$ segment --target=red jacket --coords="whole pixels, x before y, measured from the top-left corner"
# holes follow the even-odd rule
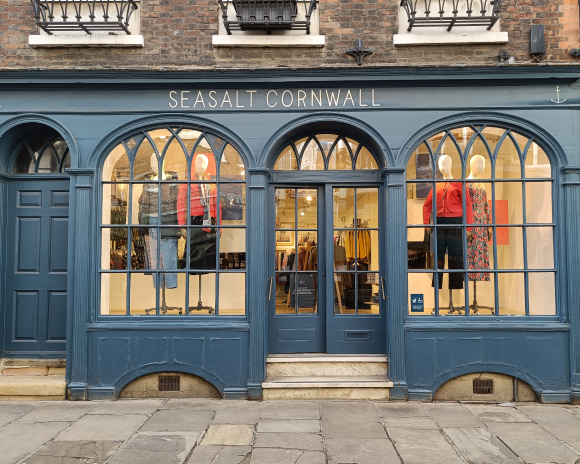
[[[205,209],[202,203],[202,192],[201,185],[196,183],[191,183],[190,186],[191,195],[190,200],[190,216],[204,216]],[[177,206],[178,222],[181,226],[187,224],[187,184],[182,184],[179,189],[177,201]],[[215,184],[204,184],[206,189],[208,189],[206,196],[209,200],[210,213],[210,217],[215,219],[217,224],[217,190]]]
[[[436,217],[463,217],[463,212],[462,205],[463,187],[461,182],[437,182],[436,195],[437,200],[436,209]],[[423,223],[428,225],[430,216],[433,210],[432,205],[432,191],[431,189],[423,207]],[[473,223],[473,215],[471,199],[469,194],[465,194],[466,210],[466,224]],[[468,226],[467,230],[472,230]]]

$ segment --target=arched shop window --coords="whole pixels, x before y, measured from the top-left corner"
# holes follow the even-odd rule
[[[554,220],[552,206],[553,170],[547,155],[538,142],[517,132],[496,127],[470,125],[442,132],[421,143],[410,158],[407,168],[408,293],[410,315],[464,315],[531,316],[556,314],[554,247]]]
[[[65,169],[70,167],[70,156],[69,149],[63,138],[57,135],[53,137],[35,136],[24,143],[20,149],[17,155],[14,166],[14,173],[20,174],[27,173],[64,173]]]
[[[246,286],[246,204],[245,165],[238,152],[231,144],[214,134],[186,127],[166,127],[137,133],[125,139],[110,152],[104,163],[102,175],[101,276],[101,315],[134,316],[175,315],[183,317],[205,315],[237,316],[245,314]]]
[[[371,153],[363,144],[344,136],[332,134],[317,134],[294,141],[283,149],[274,166],[274,170],[288,171],[327,170],[377,170],[378,166],[375,159]]]

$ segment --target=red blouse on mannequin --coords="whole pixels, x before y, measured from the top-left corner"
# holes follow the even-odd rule
[[[463,217],[463,212],[462,204],[463,190],[461,182],[438,182],[436,193],[437,202],[436,217]],[[428,224],[432,211],[432,189],[428,195],[423,207],[423,220],[424,224]],[[466,202],[466,223],[469,224],[473,222],[472,206],[470,196],[466,194],[465,198]],[[467,230],[473,229],[468,227]]]

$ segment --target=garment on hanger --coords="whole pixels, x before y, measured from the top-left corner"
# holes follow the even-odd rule
[[[472,231],[472,239],[468,243],[468,269],[489,269],[490,265],[489,258],[487,226],[485,227],[474,227]],[[487,193],[482,183],[467,183],[467,189],[473,208],[473,224],[491,224],[491,219],[490,208],[487,197]],[[469,273],[468,277],[470,281],[490,281],[490,274],[483,272],[477,272],[475,273]]]

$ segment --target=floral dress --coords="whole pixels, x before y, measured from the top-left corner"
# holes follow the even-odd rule
[[[487,241],[487,227],[473,227],[472,232],[472,239],[468,244],[468,269],[489,269],[489,253]],[[484,187],[481,183],[467,183],[467,190],[471,200],[473,213],[473,224],[489,224],[491,221],[491,217],[489,205],[487,198],[487,193]],[[469,281],[490,281],[490,273],[478,272],[476,273],[469,273]]]

